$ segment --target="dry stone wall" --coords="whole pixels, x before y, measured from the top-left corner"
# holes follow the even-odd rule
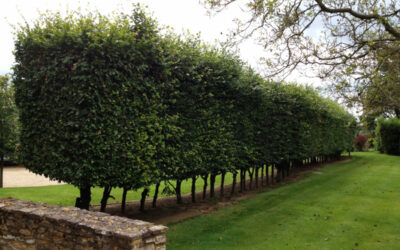
[[[150,250],[165,249],[166,238],[165,234],[167,227],[138,220],[134,220],[121,217],[113,216],[103,213],[84,210],[72,207],[63,207],[31,202],[9,198],[0,198],[0,249],[8,250],[45,249],[116,249],[143,249]]]

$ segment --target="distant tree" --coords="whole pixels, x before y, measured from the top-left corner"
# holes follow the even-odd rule
[[[15,160],[15,152],[17,144],[17,136],[18,126],[17,111],[14,100],[14,91],[13,86],[8,75],[0,75],[0,161],[4,163],[4,157]]]
[[[376,117],[381,115],[386,116],[395,116],[400,119],[400,55],[397,50],[398,49],[392,46],[388,48],[383,48],[376,51],[376,56],[380,65],[379,70],[374,77],[367,82],[368,86],[358,95],[363,105],[365,117],[371,116]]]
[[[329,89],[336,93],[347,101],[350,105],[357,104],[365,105],[365,112],[385,112],[387,108],[393,110],[393,105],[397,105],[398,95],[388,90],[393,87],[392,77],[388,78],[385,73],[393,70],[398,71],[399,67],[390,63],[398,60],[400,49],[400,3],[396,0],[381,1],[371,0],[289,0],[250,0],[246,1],[230,0],[204,0],[205,5],[215,11],[222,11],[231,5],[238,4],[246,11],[245,17],[237,17],[237,29],[232,32],[231,41],[236,42],[252,37],[256,37],[269,53],[265,59],[266,73],[270,76],[285,76],[301,66],[310,66],[308,72],[314,70],[319,77],[330,80]],[[321,35],[314,32],[314,28],[322,31]]]

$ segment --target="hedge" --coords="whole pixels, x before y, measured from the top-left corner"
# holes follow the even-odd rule
[[[53,179],[70,183],[80,188],[81,196],[77,201],[77,206],[87,209],[90,203],[90,188],[94,186],[104,187],[103,211],[112,187],[121,187],[125,190],[144,188],[142,205],[148,193],[150,185],[175,180],[177,185],[170,185],[177,196],[177,201],[181,203],[180,182],[190,178],[193,182],[193,195],[196,180],[202,178],[207,189],[207,180],[210,175],[210,195],[214,196],[215,176],[233,172],[235,182],[239,173],[241,178],[241,189],[245,189],[244,180],[246,171],[253,177],[271,165],[277,168],[281,177],[291,169],[306,162],[340,157],[341,152],[351,149],[354,140],[353,117],[336,103],[320,96],[312,88],[266,81],[229,51],[205,44],[197,37],[190,36],[180,37],[159,29],[156,21],[148,17],[142,9],[136,7],[132,15],[121,14],[111,18],[97,14],[85,16],[78,13],[65,17],[53,13],[43,16],[32,26],[20,27],[15,44],[16,65],[14,71],[14,79],[22,129],[20,158],[27,168],[36,173],[43,174]]]
[[[382,119],[378,119],[377,127],[375,132],[376,136],[378,150],[383,153],[391,154],[396,155],[400,155],[400,119],[394,118],[386,119],[380,118]]]

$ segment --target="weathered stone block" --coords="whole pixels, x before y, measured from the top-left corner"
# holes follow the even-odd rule
[[[19,232],[21,235],[26,236],[31,236],[32,234],[32,232],[30,230],[26,229],[20,229]]]
[[[147,244],[149,245],[145,245],[144,250],[155,250],[155,245],[153,244]]]
[[[159,235],[155,237],[155,243],[158,244],[165,243],[166,241],[166,236],[164,235]]]

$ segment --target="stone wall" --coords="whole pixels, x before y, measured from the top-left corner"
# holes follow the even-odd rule
[[[139,249],[165,249],[166,238],[165,234],[167,227],[138,220],[134,220],[110,215],[104,213],[88,211],[72,207],[63,207],[7,198],[0,198],[0,249],[8,250],[45,249]]]

